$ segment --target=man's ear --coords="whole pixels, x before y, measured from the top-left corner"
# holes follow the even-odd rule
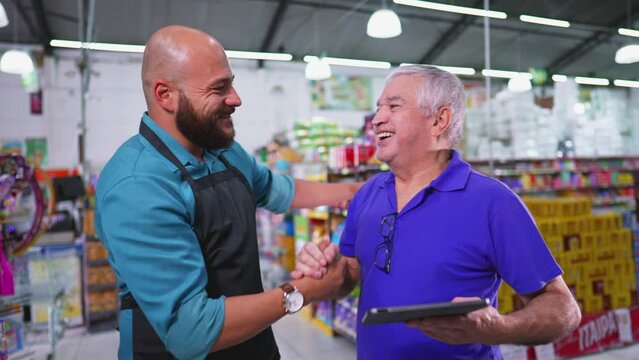
[[[438,137],[445,133],[447,129],[451,126],[452,120],[452,113],[449,107],[443,107],[436,111],[434,118],[435,118],[432,128],[432,132],[433,136]]]
[[[163,80],[156,80],[153,85],[153,92],[154,98],[157,104],[168,113],[174,113],[177,109],[179,99],[178,94],[177,88],[171,83],[167,81]]]

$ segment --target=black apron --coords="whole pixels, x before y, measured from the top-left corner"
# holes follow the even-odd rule
[[[200,244],[208,276],[207,293],[210,298],[217,298],[223,295],[227,297],[259,293],[263,292],[259,263],[255,218],[256,202],[247,180],[241,172],[227,162],[223,155],[218,156],[228,170],[211,174],[195,181],[182,164],[162,141],[143,121],[140,126],[140,133],[164,156],[181,169],[184,179],[189,182],[194,195],[196,207],[194,230]],[[121,309],[132,309],[133,315],[132,333],[133,355],[134,359],[174,359],[162,342],[131,295],[122,299]],[[206,359],[281,359],[271,328],[269,327],[256,336],[238,345],[208,355]]]

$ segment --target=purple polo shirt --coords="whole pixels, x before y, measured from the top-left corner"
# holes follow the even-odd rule
[[[394,175],[389,172],[376,175],[362,187],[351,202],[340,246],[342,255],[358,258],[361,269],[361,292],[358,311],[357,342],[358,359],[502,359],[499,347],[478,344],[448,345],[429,338],[418,330],[406,327],[403,323],[385,325],[363,326],[360,321],[364,313],[372,307],[406,305],[450,301],[456,296],[489,298],[493,306],[497,306],[497,291],[503,279],[521,294],[530,294],[543,288],[547,282],[563,273],[551,255],[530,214],[517,195],[499,181],[476,172],[453,150],[451,160],[440,176],[411,199],[396,217],[390,273],[386,273],[374,265],[375,249],[383,240],[380,231],[382,217],[397,211]]]

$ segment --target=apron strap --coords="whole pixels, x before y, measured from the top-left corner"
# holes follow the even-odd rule
[[[191,185],[195,185],[194,181],[184,166],[170,150],[157,134],[150,129],[147,124],[142,121],[139,130],[141,135],[148,141],[163,155],[170,161],[179,168],[184,177]]]

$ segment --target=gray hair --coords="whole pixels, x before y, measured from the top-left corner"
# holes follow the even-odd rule
[[[465,104],[466,98],[462,82],[458,77],[446,71],[434,66],[422,65],[410,65],[408,66],[400,66],[386,77],[386,84],[396,77],[405,75],[422,77],[424,81],[418,99],[419,106],[426,116],[430,116],[443,107],[447,107],[451,110],[452,116],[452,122],[444,135],[450,142],[452,148],[460,142],[463,130],[463,123],[465,115]]]

